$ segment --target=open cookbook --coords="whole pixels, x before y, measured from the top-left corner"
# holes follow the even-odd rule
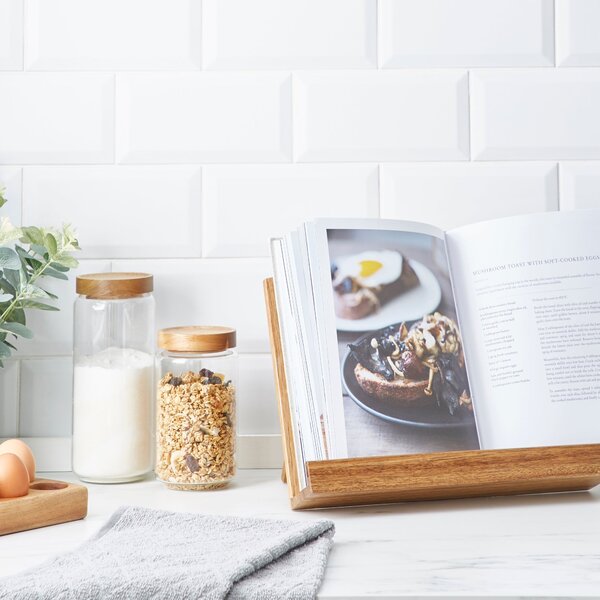
[[[600,442],[600,211],[542,213],[494,220],[445,231],[421,223],[384,220],[317,220],[271,242],[275,287],[299,481],[306,485],[305,462],[337,458],[594,443]]]

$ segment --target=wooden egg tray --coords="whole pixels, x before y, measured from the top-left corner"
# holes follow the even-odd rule
[[[28,495],[16,498],[8,498],[0,499],[0,535],[8,534],[82,519],[87,515],[88,491],[84,486],[60,481],[44,479],[36,479],[30,485]]]

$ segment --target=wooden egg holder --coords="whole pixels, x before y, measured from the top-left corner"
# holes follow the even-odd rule
[[[422,454],[311,461],[307,463],[307,488],[300,489],[297,473],[296,456],[280,330],[273,279],[265,279],[264,287],[284,449],[284,467],[292,509],[299,509],[490,496],[588,490],[600,483],[600,444],[492,450],[459,451]]]
[[[61,481],[42,479],[36,479],[30,485],[29,493],[22,497],[0,499],[0,535],[8,534],[61,523],[82,519],[87,515],[88,491],[86,487]]]

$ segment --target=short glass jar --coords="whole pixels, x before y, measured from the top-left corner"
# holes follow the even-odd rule
[[[161,349],[158,359],[159,379],[157,387],[157,432],[156,475],[169,489],[186,490],[206,490],[224,487],[235,475],[235,440],[236,436],[235,403],[237,372],[236,331],[228,327],[190,326],[159,330],[158,344]]]
[[[118,483],[139,480],[153,470],[153,417],[155,305],[153,294],[153,276],[145,273],[101,273],[78,276],[76,282],[77,297],[74,309],[73,445],[72,452],[74,473],[83,481],[99,483]]]

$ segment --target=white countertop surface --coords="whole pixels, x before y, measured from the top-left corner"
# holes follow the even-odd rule
[[[600,597],[600,489],[586,493],[449,501],[315,511],[294,512],[289,509],[287,490],[275,470],[240,470],[235,485],[227,489],[208,492],[174,492],[151,480],[125,485],[89,485],[89,513],[86,520],[0,537],[0,575],[11,574],[36,565],[48,558],[74,549],[96,531],[116,508],[122,505],[137,505],[175,511],[296,519],[330,518],[336,523],[335,543],[319,598],[486,596],[504,597],[535,596]],[[75,482],[73,474],[55,473],[43,476]]]

